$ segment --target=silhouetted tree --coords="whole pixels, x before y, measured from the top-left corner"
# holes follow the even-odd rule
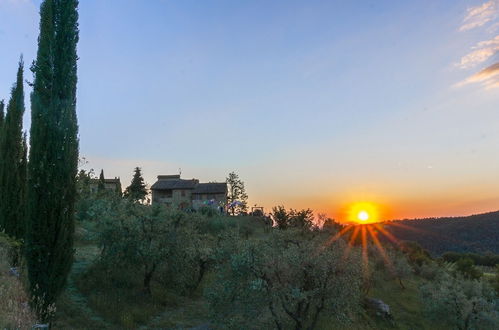
[[[289,225],[293,227],[305,229],[311,229],[313,225],[314,218],[313,213],[314,212],[310,209],[297,210],[291,209],[289,213],[290,216],[289,221]]]
[[[288,227],[289,223],[289,219],[290,217],[284,206],[278,205],[280,206],[273,207],[272,210],[271,217],[275,225],[278,229],[285,229]]]
[[[136,202],[143,202],[147,195],[147,191],[145,183],[141,173],[141,168],[136,167],[134,171],[134,175],[130,185],[125,189],[124,196]]]
[[[98,182],[98,192],[104,192],[105,190],[105,181],[104,174],[103,170],[101,170]]]
[[[227,178],[226,181],[228,185],[228,204],[229,204],[228,208],[231,214],[234,215],[247,211],[247,202],[248,196],[245,191],[245,187],[244,183],[235,172],[231,172]]]
[[[26,168],[23,163],[25,159],[25,149],[22,128],[23,117],[25,109],[24,102],[24,94],[23,81],[24,65],[21,57],[17,73],[17,80],[12,89],[12,93],[7,108],[3,128],[0,132],[0,202],[0,227],[4,229],[7,234],[19,239],[24,238],[25,232],[25,222],[24,218],[25,202],[25,190]]]
[[[49,310],[63,289],[73,262],[74,249],[73,244],[77,168],[78,164],[78,129],[76,111],[77,58],[77,44],[79,38],[77,0],[43,0],[40,9],[40,31],[37,56],[32,68],[34,76],[31,104],[32,122],[30,134],[30,153],[28,167],[28,216],[26,256],[30,292],[37,312],[42,321],[48,321],[51,316]]]

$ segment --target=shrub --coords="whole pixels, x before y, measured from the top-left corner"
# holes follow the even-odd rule
[[[205,216],[209,217],[213,217],[220,214],[220,212],[212,207],[207,206],[203,206],[198,209],[198,212]]]
[[[474,263],[472,259],[468,258],[462,258],[464,259],[459,259],[456,263],[456,270],[462,274],[465,278],[470,279],[478,279],[484,274],[474,266]]]

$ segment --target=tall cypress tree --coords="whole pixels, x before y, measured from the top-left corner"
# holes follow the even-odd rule
[[[77,50],[78,34],[78,0],[43,0],[40,9],[40,31],[37,56],[32,68],[34,74],[33,91],[31,95],[32,124],[30,138],[30,153],[28,167],[28,218],[26,251],[30,292],[33,300],[39,300],[35,306],[41,320],[49,320],[48,307],[54,303],[64,287],[73,262],[74,207],[76,195],[76,181],[78,157],[78,130],[76,112]]]
[[[2,130],[4,119],[4,101],[2,100],[0,100],[0,133]]]
[[[4,119],[4,101],[2,100],[0,100],[0,138],[1,136],[3,127]],[[2,153],[1,144],[0,146],[0,161],[3,156],[3,151]],[[0,225],[1,227],[1,223]]]
[[[102,169],[99,177],[98,186],[98,192],[102,192],[105,191],[105,179],[103,169]]]
[[[21,57],[18,69],[16,82],[13,86],[4,121],[0,136],[0,149],[2,153],[0,157],[0,202],[0,226],[9,235],[20,239],[24,238],[25,232],[25,223],[24,219],[25,201],[24,188],[26,175],[22,172],[26,170],[21,165],[24,155],[22,126],[25,109],[23,81],[24,65]]]

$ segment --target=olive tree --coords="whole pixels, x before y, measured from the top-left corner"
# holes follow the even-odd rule
[[[495,329],[499,328],[499,314],[494,300],[495,298],[493,290],[486,283],[482,281],[466,279],[459,276],[453,276],[447,273],[442,273],[438,278],[422,286],[421,290],[421,294],[427,314],[432,318],[441,320],[454,327],[461,330],[476,329]]]
[[[216,325],[231,328],[262,328],[274,327],[278,329],[312,329],[316,327],[321,317],[327,313],[337,319],[343,319],[359,305],[360,295],[360,256],[354,252],[342,259],[344,248],[342,240],[326,246],[318,234],[309,239],[300,239],[300,235],[290,231],[275,231],[265,239],[240,241],[236,239],[229,239],[226,247],[221,249],[232,253],[221,253],[217,279],[207,293],[212,311],[213,321]]]
[[[193,219],[201,215],[188,214],[161,206],[152,206],[140,204],[128,199],[116,199],[109,204],[110,208],[100,208],[98,227],[98,239],[101,250],[101,264],[111,269],[120,269],[125,267],[129,271],[139,274],[142,280],[142,289],[145,294],[151,295],[151,282],[155,279],[168,286],[174,287],[182,291],[189,291],[197,288],[207,271],[212,253],[211,243],[208,237],[200,234],[196,226],[202,219]]]

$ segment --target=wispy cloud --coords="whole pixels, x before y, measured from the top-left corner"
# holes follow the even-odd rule
[[[469,8],[461,26],[459,30],[461,31],[465,31],[480,27],[493,20],[497,17],[498,11],[498,7],[497,0],[493,0],[486,2],[481,5]]]
[[[463,69],[471,68],[486,61],[498,52],[499,52],[499,35],[494,37],[494,38],[477,43],[476,46],[472,47],[472,51],[466,55],[462,57],[460,62],[456,65]]]
[[[495,88],[499,87],[499,62],[491,65],[487,67],[479,72],[474,74],[463,81],[457,84],[456,83],[456,87],[460,87],[466,85],[475,83],[479,83],[487,89]]]
[[[486,89],[499,88],[499,61],[490,65],[490,61],[495,55],[499,53],[499,34],[489,39],[478,42],[474,45],[466,55],[462,56],[456,66],[462,69],[470,69],[480,65],[485,65],[489,62],[488,66],[480,71],[473,74],[462,81],[453,86],[460,87],[471,84],[479,84]],[[490,34],[495,33],[499,27],[499,0],[490,0],[478,6],[468,8],[462,24],[459,29],[461,31],[466,31],[477,28],[483,27],[484,31]]]

